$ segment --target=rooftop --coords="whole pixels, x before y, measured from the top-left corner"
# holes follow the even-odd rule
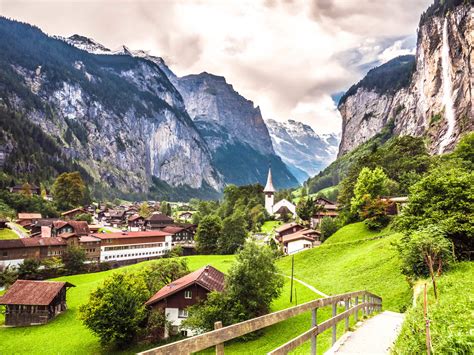
[[[0,304],[7,305],[49,305],[64,286],[69,287],[73,287],[75,286],[67,282],[38,281],[24,280],[17,280],[6,292],[3,296],[0,296]]]
[[[104,239],[113,239],[130,238],[153,237],[164,237],[169,236],[172,234],[161,231],[140,231],[136,232],[126,232],[104,233],[95,233],[91,235],[94,237],[99,238],[103,240]]]

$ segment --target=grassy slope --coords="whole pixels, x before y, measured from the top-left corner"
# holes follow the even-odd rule
[[[0,327],[0,339],[10,339],[6,341],[0,341],[0,354],[66,354],[75,353],[88,354],[106,352],[100,348],[98,339],[78,320],[78,306],[86,302],[91,291],[103,282],[104,278],[115,272],[120,272],[139,269],[150,262],[145,262],[120,269],[90,274],[84,274],[57,278],[59,280],[68,281],[77,286],[68,290],[68,311],[58,317],[47,325],[17,328],[8,328]],[[234,256],[192,256],[187,258],[190,270],[194,270],[209,263],[225,273],[233,261]],[[0,324],[3,324],[3,316],[0,315]]]
[[[15,239],[19,239],[19,236],[14,232],[10,229],[6,228],[4,229],[0,229],[0,240]]]
[[[431,321],[430,328],[434,353],[443,354],[470,354],[474,348],[474,335],[472,331],[474,327],[474,262],[464,262],[457,265],[450,271],[439,278],[438,284],[439,300],[435,301],[431,286],[428,295],[428,313]],[[401,333],[395,345],[394,354],[401,354],[426,353],[425,338],[425,324],[423,314],[423,293],[417,300],[417,306],[408,311],[406,320],[402,328]]]
[[[336,234],[331,237],[320,247],[299,253],[295,255],[295,277],[307,283],[328,294],[337,294],[357,290],[366,289],[383,297],[384,308],[396,311],[404,310],[411,303],[411,291],[404,277],[399,273],[400,267],[396,249],[390,244],[401,236],[386,230],[378,233],[374,233],[367,230],[362,222],[344,227]],[[309,329],[312,317],[307,313],[268,328],[262,337],[250,342],[237,342],[226,344],[225,350],[227,354],[250,352],[262,354],[271,350]],[[322,353],[330,347],[331,332],[327,331],[318,337],[318,354]],[[299,303],[319,297],[296,283],[299,299]],[[278,262],[281,271],[288,276],[291,272],[291,257],[285,257]],[[285,289],[286,297],[281,297],[273,306],[273,310],[289,307],[288,298],[289,291]],[[330,307],[318,310],[318,323],[330,317]],[[309,351],[310,345],[308,341],[293,352],[306,355]],[[366,241],[361,240],[375,237],[373,236],[386,235],[384,238]],[[343,321],[338,328],[338,333],[343,334]]]
[[[274,229],[275,229],[283,223],[279,221],[267,221],[262,225],[261,230],[261,232],[264,233],[270,233],[274,231]]]

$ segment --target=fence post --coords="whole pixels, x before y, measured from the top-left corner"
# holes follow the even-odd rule
[[[216,355],[224,355],[224,343],[220,343],[215,346]],[[220,321],[218,321],[214,323],[214,329],[221,329],[222,327],[222,322]]]
[[[356,324],[358,321],[358,310],[356,310],[354,317]],[[359,303],[359,301],[358,303],[359,298],[357,295],[355,298],[355,306],[357,307]]]
[[[311,355],[316,355],[317,351],[317,335],[312,335],[311,340]],[[317,308],[316,308],[312,310],[312,320],[311,327],[314,328],[317,324]]]
[[[336,341],[337,337],[337,322],[332,328],[332,345],[334,345]],[[332,317],[335,317],[337,314],[337,302],[332,304]]]
[[[349,315],[347,315],[345,319],[345,331],[348,331],[349,329]],[[345,311],[349,310],[349,306],[350,298],[349,298],[345,300]]]
[[[427,355],[430,355],[431,351],[431,344],[430,325],[430,319],[429,321],[427,306],[428,308],[427,301],[427,286],[425,282],[424,287],[423,308],[424,318],[425,322],[426,350]]]

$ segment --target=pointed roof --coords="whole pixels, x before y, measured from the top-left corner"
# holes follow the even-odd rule
[[[273,185],[272,179],[272,175],[271,168],[269,168],[269,169],[266,186],[265,185],[264,191],[265,193],[270,192],[275,193],[273,192],[277,192],[276,191]]]

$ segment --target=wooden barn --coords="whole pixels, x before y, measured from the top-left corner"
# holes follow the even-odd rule
[[[7,291],[3,296],[0,296],[0,305],[5,305],[5,326],[24,326],[45,324],[52,319],[67,309],[66,298],[66,292],[67,288],[75,286],[67,282],[38,281],[24,280],[17,280]]]

